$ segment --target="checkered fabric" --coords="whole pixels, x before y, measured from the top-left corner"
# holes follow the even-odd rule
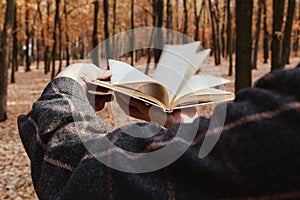
[[[300,68],[278,71],[270,73],[258,80],[254,87],[246,89],[238,93],[234,102],[227,104],[225,126],[212,129],[212,135],[222,129],[222,133],[214,149],[205,157],[199,160],[199,150],[206,134],[211,120],[201,117],[190,124],[175,125],[167,129],[163,129],[154,136],[147,138],[137,138],[124,133],[124,128],[112,131],[97,116],[89,104],[86,96],[79,84],[69,78],[59,78],[52,81],[46,88],[38,101],[34,103],[31,111],[26,115],[19,116],[18,121],[20,136],[31,162],[33,183],[37,194],[40,199],[183,199],[248,198],[300,198]],[[140,173],[128,173],[115,170],[101,163],[83,145],[87,143],[97,145],[102,139],[108,139],[116,145],[100,150],[97,154],[110,157],[119,156],[127,156],[133,161],[141,157],[130,157],[123,152],[117,150],[116,146],[128,151],[145,153],[155,151],[171,143],[180,146],[186,142],[186,138],[177,136],[179,126],[186,135],[197,126],[197,134],[192,143],[182,156],[168,166],[154,172]],[[119,165],[130,165],[129,161]],[[218,106],[213,113],[218,114]],[[131,124],[126,127],[130,131]]]

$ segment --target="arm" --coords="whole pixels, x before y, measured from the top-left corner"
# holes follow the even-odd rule
[[[199,118],[191,124],[184,124],[181,128],[187,135],[193,127],[197,127],[197,134],[192,144],[180,158],[167,167],[153,172],[136,174],[121,172],[105,166],[85,149],[82,144],[81,135],[92,137],[83,137],[92,141],[102,140],[101,134],[109,132],[107,128],[98,120],[82,89],[73,91],[73,80],[65,78],[56,79],[48,86],[42,96],[34,105],[31,112],[27,115],[19,118],[19,129],[22,140],[31,160],[33,181],[38,195],[41,199],[47,199],[53,197],[84,199],[94,198],[103,199],[113,198],[118,199],[131,198],[142,199],[165,199],[169,198],[184,199],[191,199],[223,197],[259,196],[279,194],[287,192],[298,195],[300,178],[300,160],[299,115],[299,103],[300,95],[298,90],[292,89],[300,87],[300,69],[296,69],[271,74],[257,82],[257,88],[247,89],[238,94],[235,103],[228,105],[226,119],[222,134],[214,149],[203,159],[198,158],[199,150],[205,136],[209,123],[209,119]],[[176,138],[176,132],[181,125],[177,124],[166,130],[162,130],[155,136],[145,139],[132,137],[126,134],[120,129],[108,134],[108,138],[121,148],[133,152],[151,152],[163,147],[175,139],[174,145],[181,145],[185,138]],[[101,151],[102,155],[106,152],[109,157],[123,156],[112,147]],[[79,118],[78,122],[74,123],[74,115]],[[120,163],[125,165],[131,163]]]

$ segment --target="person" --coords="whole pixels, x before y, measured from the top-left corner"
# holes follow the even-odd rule
[[[97,117],[94,110],[101,110],[107,102],[112,99],[109,93],[98,97],[91,103],[87,94],[90,81],[96,79],[109,79],[110,75],[109,71],[103,71],[90,63],[82,68],[77,64],[68,67],[49,83],[39,99],[34,103],[31,111],[26,115],[18,116],[18,127],[21,139],[31,162],[32,179],[37,195],[40,199],[179,199],[256,198],[278,199],[283,198],[300,198],[300,192],[300,91],[300,68],[276,71],[271,72],[257,81],[254,87],[245,89],[237,93],[234,101],[227,103],[226,116],[220,137],[211,152],[205,157],[200,159],[198,153],[209,127],[210,119],[202,117],[194,119],[194,115],[179,111],[174,114],[168,114],[166,121],[167,128],[161,128],[158,133],[150,137],[142,138],[133,137],[121,128],[113,131]],[[178,129],[183,126],[182,130],[185,135],[190,134],[192,128],[197,127],[197,133],[192,143],[180,157],[168,165],[160,169],[143,173],[133,173],[117,170],[99,161],[83,144],[87,140],[92,143],[107,137],[115,145],[130,152],[153,152],[160,149],[176,137],[179,145],[185,140],[176,135]],[[133,99],[130,103],[131,108],[128,113],[137,118],[149,120],[149,106]],[[116,152],[114,146],[99,150],[98,154],[104,154],[122,156],[122,152]],[[117,94],[117,100],[122,108],[126,103],[126,96]],[[186,123],[187,119],[192,119],[193,122]],[[130,163],[118,163],[124,165],[130,165]],[[219,110],[217,106],[213,115]],[[132,156],[132,160],[139,159]],[[145,122],[141,126],[149,124]]]

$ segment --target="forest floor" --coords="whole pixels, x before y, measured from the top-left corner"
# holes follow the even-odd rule
[[[24,199],[37,199],[31,179],[30,163],[22,144],[18,133],[17,124],[17,117],[21,114],[27,114],[30,110],[32,105],[39,97],[41,93],[50,80],[50,74],[45,75],[42,68],[36,69],[33,63],[31,72],[24,72],[24,67],[20,67],[15,76],[16,80],[16,84],[9,84],[8,89],[8,119],[4,122],[0,123],[0,199],[13,199],[17,200]],[[111,115],[111,106],[106,106],[98,115],[113,128],[129,122],[135,121],[126,117],[118,117],[118,119],[124,120],[116,122],[113,115]],[[220,75],[225,78],[233,80],[235,76],[228,77],[227,74],[228,69],[227,68],[228,63],[224,62],[221,66],[215,67],[208,67],[203,70],[205,72],[212,72],[216,75]],[[254,70],[252,74],[254,82],[260,77],[270,71],[270,65],[258,62],[258,69]],[[207,106],[205,107],[201,107],[201,115],[210,116],[213,107]],[[291,64],[285,67],[288,68],[292,67],[300,62],[300,58],[291,58]],[[233,91],[234,85],[232,82],[225,89]]]

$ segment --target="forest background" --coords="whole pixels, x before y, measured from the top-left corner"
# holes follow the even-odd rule
[[[300,0],[140,0],[49,0],[0,0],[0,122],[0,157],[0,197],[5,199],[36,199],[31,181],[29,161],[24,151],[17,132],[16,119],[17,115],[28,112],[32,104],[38,97],[47,83],[60,71],[71,63],[82,61],[98,44],[114,35],[131,29],[145,27],[160,27],[174,30],[187,35],[197,41],[201,41],[203,48],[212,48],[211,58],[213,65],[219,67],[223,76],[232,80],[231,90],[236,92],[243,88],[248,87],[259,77],[271,70],[275,70],[294,66],[299,63],[300,9]],[[160,49],[141,49],[127,54],[122,57],[133,65],[148,62],[153,59],[155,63],[159,59]],[[112,44],[104,49],[108,58],[111,54]],[[103,114],[109,123],[113,123],[109,115]],[[150,74],[152,69],[146,68],[142,70]],[[177,40],[168,35],[167,40]],[[152,37],[145,37],[150,43]],[[97,65],[99,60],[93,60]]]

